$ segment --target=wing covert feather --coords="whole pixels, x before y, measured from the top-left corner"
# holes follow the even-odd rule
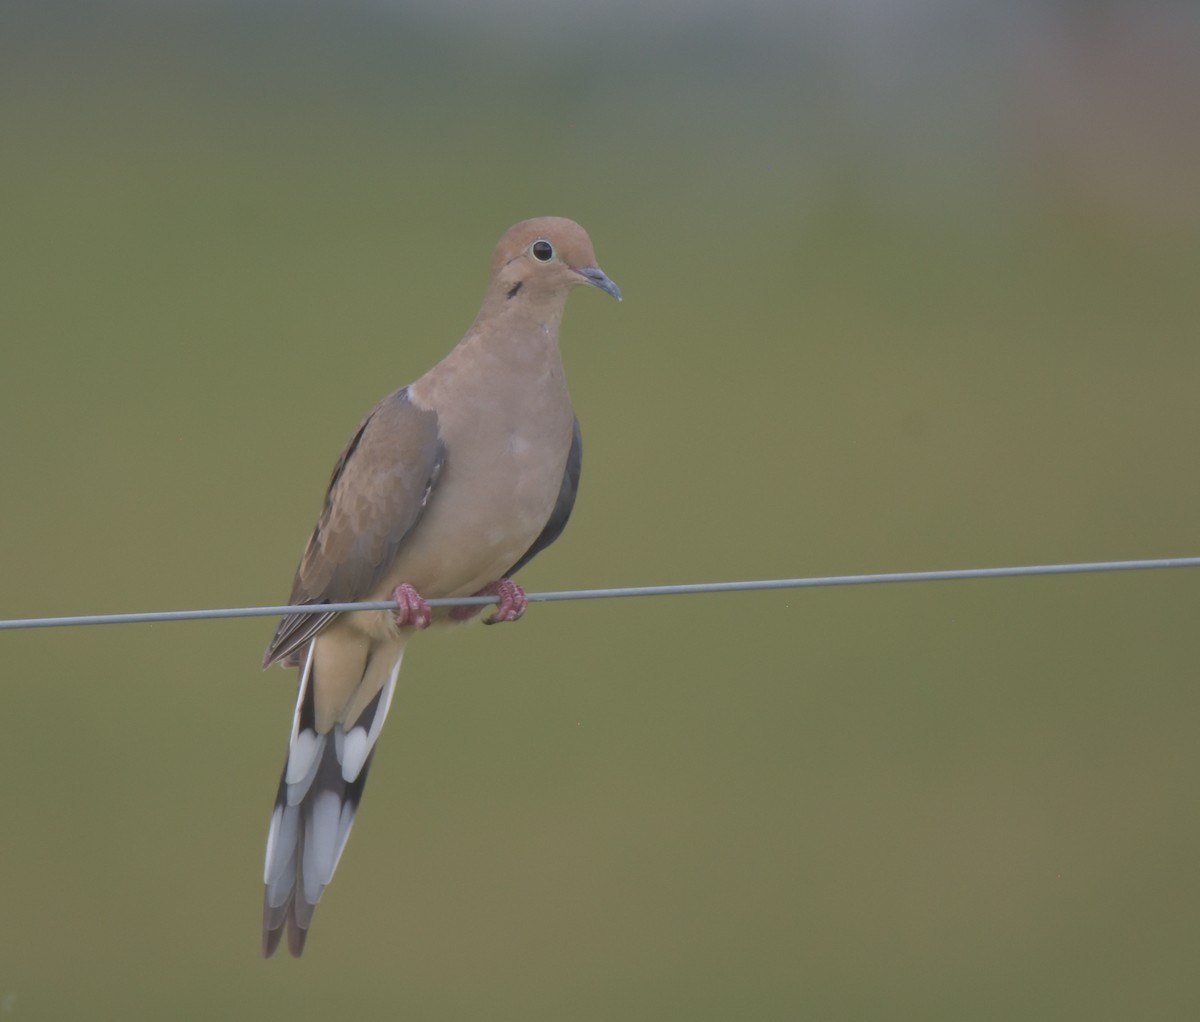
[[[289,600],[293,604],[347,602],[365,598],[377,584],[396,557],[398,549],[423,512],[444,461],[445,451],[438,430],[436,413],[412,405],[405,388],[388,395],[365,418],[335,463],[324,505],[298,567]],[[333,615],[312,614],[284,616],[264,658],[264,666],[289,657],[317,633]]]

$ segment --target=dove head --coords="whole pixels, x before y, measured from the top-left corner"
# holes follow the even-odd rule
[[[492,259],[492,286],[502,291],[507,301],[524,296],[564,296],[575,286],[585,284],[596,287],[620,301],[620,288],[597,267],[591,241],[583,228],[569,219],[554,217],[543,217],[524,221],[510,228],[499,241]]]

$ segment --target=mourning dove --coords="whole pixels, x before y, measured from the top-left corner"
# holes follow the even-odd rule
[[[317,901],[335,871],[358,806],[378,736],[390,705],[408,637],[433,622],[456,623],[473,617],[478,607],[430,608],[424,598],[495,595],[498,607],[487,622],[517,620],[526,608],[525,592],[509,578],[561,534],[574,504],[581,464],[580,432],[565,382],[557,338],[568,294],[576,285],[589,284],[620,300],[620,289],[598,268],[587,233],[571,220],[548,217],[519,222],[501,237],[492,259],[490,279],[479,314],[457,347],[417,381],[385,397],[363,421],[336,462],[323,507],[294,578],[291,605],[395,599],[399,610],[284,616],[264,656],[264,663],[300,667],[299,688],[286,761],[270,823],[265,862],[263,954],[272,956],[286,926],[290,953],[300,956]]]

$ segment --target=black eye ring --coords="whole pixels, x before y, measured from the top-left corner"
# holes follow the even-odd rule
[[[554,249],[550,242],[543,239],[539,239],[532,244],[531,251],[534,257],[538,260],[544,262],[550,261],[554,255]]]

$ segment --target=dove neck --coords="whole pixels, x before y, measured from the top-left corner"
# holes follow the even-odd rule
[[[529,300],[507,299],[501,294],[497,303],[490,293],[479,314],[459,344],[459,348],[476,354],[505,357],[515,362],[541,358],[557,353],[559,334],[565,303],[564,299],[535,300],[533,295],[528,296]]]

